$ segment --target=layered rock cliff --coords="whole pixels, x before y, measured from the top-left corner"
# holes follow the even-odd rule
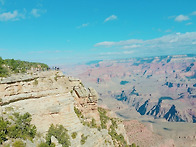
[[[98,96],[96,92],[93,88],[85,88],[79,79],[64,76],[61,72],[55,71],[48,71],[44,72],[39,72],[31,74],[22,74],[14,75],[11,77],[0,79],[0,112],[2,119],[9,120],[10,116],[15,113],[24,114],[27,112],[31,114],[32,118],[31,123],[35,125],[37,130],[37,136],[31,141],[27,140],[23,140],[26,144],[26,146],[36,146],[45,141],[45,137],[51,125],[62,125],[67,129],[71,146],[87,146],[92,147],[97,146],[123,146],[129,143],[124,126],[119,119],[115,118],[115,115],[111,111],[100,108],[97,105]],[[58,146],[63,146],[57,141],[58,137],[51,136],[51,141]],[[6,138],[4,144],[12,144],[13,139]]]

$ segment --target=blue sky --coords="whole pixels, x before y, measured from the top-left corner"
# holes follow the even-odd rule
[[[196,53],[196,0],[190,0],[122,0],[49,0],[0,0],[0,56],[3,58],[9,58],[46,63],[50,65],[59,64],[66,64],[86,62],[91,60],[124,58],[179,54]]]

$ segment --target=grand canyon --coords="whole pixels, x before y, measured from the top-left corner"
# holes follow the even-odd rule
[[[168,139],[172,142],[177,142],[178,146],[185,144],[188,146],[194,145],[196,141],[196,125],[195,127],[196,119],[196,57],[193,53],[188,55],[181,55],[165,56],[142,58],[135,58],[119,60],[101,61],[95,61],[82,65],[76,66],[71,74],[74,74],[81,79],[86,85],[94,87],[98,91],[99,95],[98,105],[107,107],[112,110],[121,118],[125,120],[137,120],[147,126],[152,131]],[[63,70],[66,74],[66,69]]]

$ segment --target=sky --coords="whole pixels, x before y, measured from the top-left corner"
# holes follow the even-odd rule
[[[50,65],[57,65],[82,63],[94,60],[102,60],[153,56],[196,53],[196,0],[118,0],[32,0],[0,0],[0,55],[3,59],[10,58],[29,61],[46,63]]]

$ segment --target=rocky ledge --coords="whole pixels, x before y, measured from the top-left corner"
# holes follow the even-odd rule
[[[92,88],[85,88],[81,81],[72,77],[67,77],[58,71],[47,71],[45,72],[39,72],[32,74],[22,74],[14,75],[11,77],[0,79],[0,111],[1,117],[5,120],[9,120],[12,114],[18,113],[22,115],[28,112],[32,118],[31,123],[36,126],[37,134],[32,141],[23,139],[21,140],[28,146],[39,146],[43,141],[47,143],[46,136],[51,125],[63,125],[68,132],[68,139],[70,143],[69,146],[98,146],[124,146],[130,144],[123,124],[121,120],[117,119],[111,111],[100,108],[97,105],[98,96],[96,91]],[[55,136],[51,136],[50,141],[57,146],[62,146],[57,137]],[[6,137],[2,143],[5,145],[13,145],[13,138]]]

